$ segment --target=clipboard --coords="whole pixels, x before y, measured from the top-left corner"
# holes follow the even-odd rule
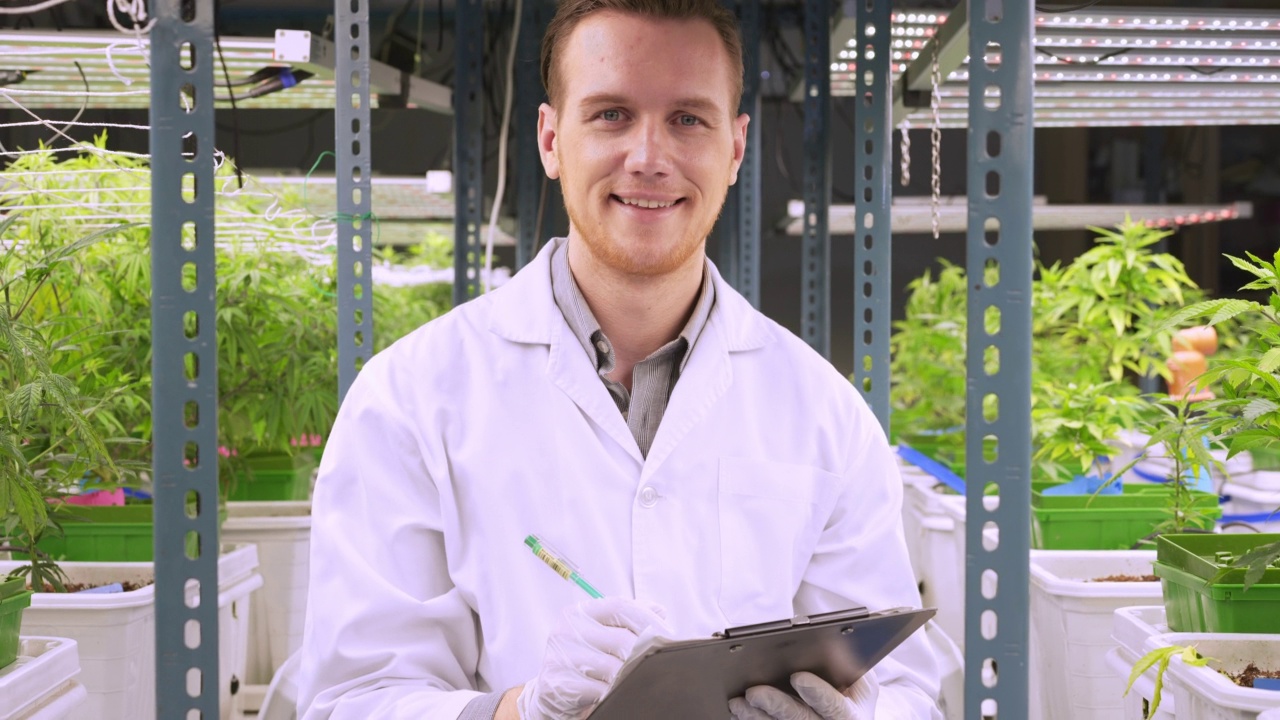
[[[589,716],[589,720],[670,720],[674,718],[728,718],[728,699],[741,696],[749,686],[771,685],[794,695],[789,679],[794,672],[807,670],[841,688],[852,684],[937,613],[935,609],[898,608],[872,613],[864,607],[728,629],[706,640],[658,641],[641,649],[624,665],[611,690]]]

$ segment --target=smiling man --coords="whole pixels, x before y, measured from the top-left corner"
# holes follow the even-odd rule
[[[570,221],[569,236],[552,240],[509,284],[417,330],[368,362],[341,407],[322,462],[315,494],[311,587],[300,678],[300,714],[304,719],[443,718],[540,720],[583,717],[596,705],[640,636],[706,637],[727,627],[863,606],[876,609],[919,604],[901,530],[901,484],[881,428],[850,384],[800,340],[756,311],[722,280],[705,255],[705,243],[742,160],[749,117],[736,114],[742,85],[741,47],[734,18],[714,0],[563,0],[543,42],[542,71],[550,102],[540,109],[537,138],[547,175],[561,182]],[[761,686],[726,701],[725,714],[744,720],[936,718],[937,667],[921,635],[910,638],[853,687],[837,688],[806,672],[792,678],[797,697]],[[531,532],[565,552],[605,598],[591,599],[530,555],[523,541]]]

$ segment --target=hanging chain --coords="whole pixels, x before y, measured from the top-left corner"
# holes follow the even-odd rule
[[[904,118],[899,127],[901,141],[900,176],[900,182],[901,186],[906,187],[910,184],[910,152],[911,144],[909,132],[910,130],[910,122],[909,118]]]
[[[933,238],[937,240],[940,235],[940,177],[941,173],[940,162],[941,138],[940,103],[940,93],[941,77],[939,57],[938,43],[934,37],[931,70],[932,90],[930,102],[932,116],[931,139],[932,160],[931,175],[931,217]]]

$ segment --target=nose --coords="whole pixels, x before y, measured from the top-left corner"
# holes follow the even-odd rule
[[[649,119],[635,123],[624,169],[630,174],[644,176],[664,177],[670,174],[672,169],[672,141],[665,122]]]

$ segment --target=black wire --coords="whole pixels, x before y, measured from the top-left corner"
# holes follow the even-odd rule
[[[1055,9],[1051,9],[1038,5],[1035,6],[1035,10],[1039,12],[1051,14],[1074,12],[1090,8],[1098,4],[1101,0],[1093,0],[1090,2],[1084,3],[1079,5]]]
[[[437,54],[442,53],[443,39],[444,13],[443,0],[437,0]]]
[[[233,165],[236,172],[238,188],[243,190],[244,184],[242,171],[240,167],[240,130],[238,118],[238,110],[234,93],[229,92],[232,114],[233,138]],[[230,88],[231,81],[220,44],[220,35],[218,29],[216,6],[215,4],[215,19],[213,30],[215,46],[222,69],[225,81]]]

